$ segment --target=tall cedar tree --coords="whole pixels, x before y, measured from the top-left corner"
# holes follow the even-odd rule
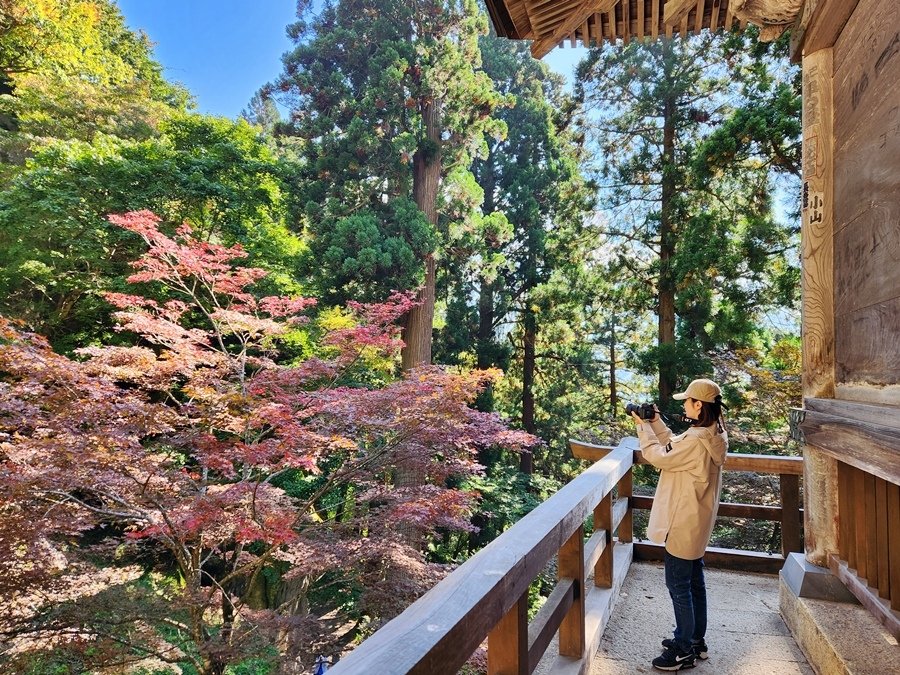
[[[718,153],[706,142],[746,97],[755,94],[751,87],[741,90],[733,73],[754,57],[730,52],[723,58],[725,37],[708,33],[685,40],[668,40],[594,49],[578,68],[579,90],[587,106],[596,112],[592,124],[597,144],[598,169],[602,184],[601,200],[611,213],[608,232],[610,272],[632,284],[636,312],[654,306],[657,319],[657,346],[645,354],[644,369],[659,372],[659,401],[668,401],[678,383],[710,368],[706,355],[717,349],[731,350],[748,344],[758,333],[760,311],[778,304],[791,304],[796,294],[797,268],[792,264],[797,223],[780,223],[773,212],[772,146],[742,144],[742,156],[725,171],[710,169],[708,159]],[[776,67],[768,74],[770,86],[780,76]],[[777,128],[789,135],[797,129],[789,123]],[[778,140],[776,150],[792,143],[793,138]],[[726,149],[735,145],[731,139],[718,137]],[[790,79],[790,71],[783,67],[781,77]]]
[[[274,87],[285,95],[291,117],[284,130],[304,139],[305,181],[300,185],[314,268],[325,300],[339,300],[348,296],[382,298],[392,289],[420,288],[417,305],[404,320],[403,369],[430,363],[434,310],[436,265],[446,243],[449,223],[440,217],[457,181],[464,183],[471,158],[485,154],[485,134],[502,135],[504,127],[490,116],[501,100],[486,74],[479,70],[478,36],[486,32],[488,22],[473,0],[339,0],[314,15],[311,3],[300,2],[299,21],[288,28],[296,47],[284,57],[284,72]]]
[[[141,337],[140,347],[87,347],[82,363],[54,354],[43,340],[0,318],[0,638],[24,659],[29,650],[51,647],[68,653],[87,670],[153,657],[167,664],[189,664],[204,675],[218,675],[239,660],[277,647],[290,662],[301,655],[309,667],[314,618],[302,616],[304,584],[290,585],[296,593],[267,604],[256,590],[265,577],[281,573],[285,579],[354,579],[369,617],[391,617],[435,580],[435,571],[399,534],[409,522],[421,532],[466,527],[473,495],[444,486],[476,471],[475,454],[484,445],[523,447],[533,442],[525,433],[507,431],[497,417],[468,407],[488,373],[451,374],[429,366],[383,388],[349,387],[346,374],[368,355],[395,356],[399,343],[395,319],[410,308],[411,298],[398,295],[381,304],[350,306],[359,323],[332,331],[324,338],[327,358],[310,358],[287,367],[275,364],[273,347],[290,331],[301,325],[313,300],[254,296],[253,288],[266,272],[233,264],[247,255],[238,247],[227,248],[197,240],[186,225],[172,239],[158,230],[159,219],[147,211],[111,218],[143,239],[149,247],[129,281],[165,290],[164,301],[137,295],[109,294],[122,328]],[[391,489],[390,474],[405,467],[426,477],[421,485]],[[290,485],[318,476],[311,490],[291,490]],[[322,501],[339,493],[342,507],[333,511]],[[94,563],[117,570],[91,575]]]
[[[577,279],[583,263],[586,240],[582,225],[591,206],[586,186],[579,172],[579,148],[570,128],[577,109],[563,92],[561,78],[553,76],[545,65],[531,57],[526,45],[490,36],[480,40],[485,69],[500,92],[512,97],[515,105],[498,111],[496,116],[508,126],[508,138],[490,141],[488,156],[473,163],[473,172],[484,193],[483,211],[504,213],[513,234],[505,240],[485,239],[484,250],[498,250],[506,262],[495,271],[492,267],[477,268],[474,283],[460,282],[463,297],[477,296],[476,360],[479,368],[502,365],[503,343],[499,328],[514,318],[514,356],[521,383],[519,403],[515,407],[520,414],[523,430],[536,434],[534,382],[541,353],[536,352],[540,327],[557,319],[568,305],[583,306]],[[531,454],[521,455],[521,470],[526,473],[534,471]],[[551,290],[551,278],[568,280]],[[448,320],[448,329],[456,322]]]

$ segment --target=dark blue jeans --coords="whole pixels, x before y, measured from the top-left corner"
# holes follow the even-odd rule
[[[665,578],[666,585],[673,603],[676,626],[674,633],[674,640],[683,651],[691,651],[691,640],[699,641],[704,638],[707,626],[707,605],[703,559],[687,560],[676,557],[666,551],[664,560]]]

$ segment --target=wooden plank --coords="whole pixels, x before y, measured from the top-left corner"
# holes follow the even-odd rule
[[[732,6],[732,0],[726,0],[727,4],[727,9],[726,13],[725,26],[726,31],[730,32],[732,30],[734,23],[734,16]]]
[[[890,600],[890,574],[889,535],[888,521],[887,482],[879,478],[875,478],[875,498],[876,520],[875,548],[877,558],[879,562],[878,566],[877,585],[880,597]]]
[[[894,637],[900,639],[900,618],[885,601],[880,598],[864,581],[856,576],[846,562],[839,559],[832,554],[829,559],[829,566],[831,570],[870,613],[877,618]]]
[[[607,547],[607,541],[610,540],[608,532],[604,529],[595,529],[594,531],[584,546],[584,563],[585,569],[592,569],[596,564]]]
[[[868,557],[867,553],[868,543],[866,525],[866,517],[864,505],[865,501],[865,481],[867,474],[862,471],[856,470],[852,476],[853,493],[855,498],[852,523],[856,558],[856,575],[864,579],[868,578],[868,569],[867,565]]]
[[[631,25],[630,0],[621,0],[620,5],[622,9],[622,16],[623,30],[621,36],[623,39],[623,44],[627,46],[630,42],[632,36]]]
[[[826,414],[831,416],[843,418],[848,421],[853,421],[863,424],[872,424],[900,431],[900,412],[893,406],[835,399],[804,398],[804,406],[807,410]]]
[[[652,4],[651,15],[652,13],[651,36],[652,40],[656,40],[659,34],[660,16],[659,12],[661,0],[651,0]]]
[[[629,500],[626,498],[617,498],[612,503],[611,532],[615,532],[619,528],[621,523],[629,509]]]
[[[608,39],[611,44],[615,44],[616,38],[616,33],[614,25],[615,17],[614,11],[602,13],[604,14],[606,23]]]
[[[712,0],[712,6],[710,22],[709,27],[710,31],[714,32],[719,30],[719,20],[721,0]]]
[[[744,518],[763,521],[782,522],[783,518],[783,508],[776,506],[769,506],[749,504],[741,504],[724,502],[719,504],[718,517],[725,517]],[[644,496],[634,496],[631,501],[634,509],[649,510],[652,506],[654,497]],[[801,512],[798,508],[796,512],[798,519]]]
[[[533,672],[556,633],[564,617],[574,602],[574,596],[576,588],[576,582],[571,579],[563,579],[556,584],[552,592],[528,626],[528,673]]]
[[[603,41],[603,37],[602,14],[595,12],[593,20],[593,37],[595,47],[600,47]]]
[[[703,27],[705,16],[705,4],[706,0],[697,0],[694,18],[694,34],[699,35]]]
[[[599,503],[594,511],[594,527],[603,530],[606,535],[606,545],[594,566],[594,585],[598,587],[607,588],[611,587],[614,579],[612,533],[615,529],[611,498],[611,494],[607,494]]]
[[[900,407],[900,340],[895,339],[900,332],[900,288],[897,296],[835,317],[836,393],[862,401],[889,403]]]
[[[798,62],[803,54],[811,54],[821,49],[832,47],[857,5],[858,0],[806,0],[800,13],[791,30],[791,56],[793,61]]]
[[[900,21],[900,6],[892,0],[861,0],[858,10],[865,16],[866,11],[879,15],[879,21],[850,20],[834,47],[835,119],[834,125],[837,148],[851,140],[855,129],[867,129],[872,125],[868,120],[880,101],[886,98],[896,103],[895,89],[900,68],[900,37],[897,32]]]
[[[680,24],[688,15],[695,5],[695,0],[667,0],[664,6],[664,24],[668,27],[674,26]]]
[[[584,527],[580,525],[560,549],[558,560],[558,574],[560,580],[568,578],[574,580],[575,584],[573,595],[573,603],[563,618],[559,630],[559,651],[561,655],[579,659],[583,658],[585,650],[585,606],[584,602],[585,590],[584,545]]]
[[[803,371],[802,376],[804,396],[834,397],[834,346],[833,271],[834,267],[833,230],[832,69],[832,54],[830,50],[822,50],[805,58],[803,64],[803,192],[801,248],[802,276],[802,345]]]
[[[777,575],[785,564],[784,556],[756,552],[710,547],[705,552],[703,557],[706,567]],[[646,542],[637,542],[633,544],[634,560],[643,561],[662,561],[664,557],[664,546]]]
[[[529,675],[528,650],[528,621],[527,617],[528,601],[527,591],[491,631],[488,636],[488,675]]]
[[[782,541],[782,553],[785,558],[792,552],[803,552],[804,548],[801,538],[801,532],[799,479],[798,475],[780,475],[780,494],[782,506],[781,531]]]
[[[569,439],[569,445],[573,455],[575,458],[593,461],[599,460],[608,455],[614,448],[613,446],[603,445],[597,445],[573,439]]]
[[[870,586],[877,587],[879,563],[877,556],[877,523],[875,497],[875,477],[870,474],[863,474],[863,499],[859,504],[859,510],[864,510],[865,514],[866,558],[867,579]]]
[[[645,34],[645,24],[646,20],[645,13],[645,0],[637,0],[637,18],[636,33],[639,40],[643,41]]]
[[[849,561],[853,548],[851,544],[852,538],[851,516],[852,510],[852,484],[850,479],[855,469],[843,462],[838,462],[838,509],[839,519],[838,530],[839,534],[838,543],[838,549],[841,559]]]
[[[728,453],[722,469],[728,471],[750,471],[758,473],[775,474],[786,474],[803,475],[803,457],[787,457],[771,455],[764,455],[737,453]],[[635,454],[635,464],[648,464],[638,450]]]
[[[900,431],[893,427],[820,412],[808,409],[800,426],[806,443],[839,460],[873,475],[879,476],[896,484],[900,484]]]
[[[890,597],[890,606],[895,611],[900,611],[900,486],[887,482],[886,487],[887,517],[887,523],[889,535],[888,547],[889,551],[888,558]]]
[[[628,471],[622,478],[617,485],[617,493],[620,499],[625,499],[628,506],[628,508],[618,527],[618,540],[623,543],[630,543],[633,539],[633,516],[632,503],[631,499],[633,495],[633,471]]]
[[[340,661],[329,671],[336,675],[375,672],[385,663],[391,663],[396,672],[437,674],[457,672],[493,628],[527,590],[530,584],[604,496],[610,492],[631,467],[634,447],[627,439],[616,450],[591,466],[454,571],[446,578]]]

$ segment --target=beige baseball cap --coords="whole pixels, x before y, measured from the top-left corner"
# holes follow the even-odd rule
[[[721,391],[718,385],[714,382],[708,379],[695,379],[690,383],[685,392],[674,394],[673,398],[677,400],[683,400],[689,398],[696,400],[714,403],[716,396],[721,396]]]

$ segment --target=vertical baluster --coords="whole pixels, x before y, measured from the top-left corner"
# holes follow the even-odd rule
[[[594,530],[606,530],[605,547],[594,568],[594,586],[611,589],[613,582],[612,506],[612,500],[611,493],[608,493],[594,510]]]
[[[875,476],[867,472],[863,472],[864,489],[866,552],[866,578],[869,586],[875,588],[878,584],[878,570],[879,562],[877,556],[877,546],[878,542],[877,531]]]
[[[900,486],[893,483],[886,483],[887,518],[889,538],[888,566],[889,570],[890,600],[891,608],[896,611],[900,611]]]
[[[851,523],[852,519],[852,484],[850,478],[851,470],[849,466],[842,462],[838,462],[838,496],[839,540],[839,557],[851,567],[855,567],[855,560],[851,561],[853,548]]]
[[[878,567],[877,586],[880,597],[890,599],[889,531],[888,526],[887,483],[884,479],[876,478],[875,487],[876,527],[877,532],[875,545],[877,550]]]
[[[867,538],[865,496],[865,472],[854,467],[851,480],[853,487],[853,519],[854,547],[856,562],[856,575],[860,578],[867,578],[868,574],[867,563]]]
[[[558,562],[558,575],[560,579],[567,578],[575,580],[573,604],[569,609],[560,626],[559,635],[559,649],[561,655],[580,659],[584,656],[585,644],[585,605],[584,526],[580,525],[559,551]]]
[[[631,498],[633,494],[633,475],[631,468],[627,472],[617,484],[617,489],[618,497],[625,498],[629,500],[628,508],[618,528],[618,541],[622,543],[631,543],[633,540],[633,514]]]
[[[527,590],[523,595],[490,632],[488,636],[488,675],[528,675],[528,622],[527,618],[528,598]]]
[[[781,526],[782,544],[782,554],[786,557],[791,552],[803,552],[800,534],[799,475],[790,474],[779,474],[782,512]]]

